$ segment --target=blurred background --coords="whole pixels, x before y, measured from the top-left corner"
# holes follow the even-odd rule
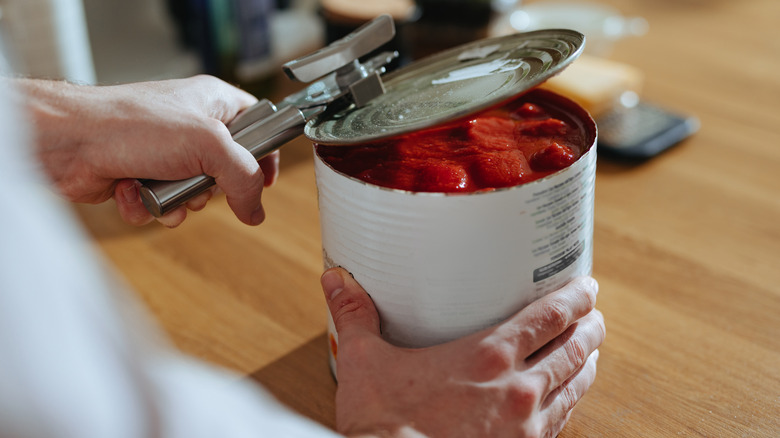
[[[587,54],[607,58],[614,44],[625,37],[641,35],[647,31],[647,22],[639,17],[625,17],[621,11],[605,4],[580,2],[497,0],[133,0],[0,0],[0,28],[13,52],[16,70],[33,77],[55,78],[84,83],[108,84],[188,76],[198,73],[213,74],[258,94],[267,94],[272,88],[281,64],[314,50],[350,32],[361,24],[382,13],[392,14],[399,33],[389,45],[400,52],[399,65],[455,45],[482,38],[547,27],[565,27],[580,30],[588,36]],[[638,75],[632,84],[622,84],[623,88],[638,88]]]

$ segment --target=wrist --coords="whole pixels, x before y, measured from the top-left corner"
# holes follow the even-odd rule
[[[26,110],[34,129],[35,136],[34,141],[36,149],[39,153],[59,149],[64,145],[78,143],[84,141],[80,137],[84,131],[75,128],[85,122],[78,116],[80,103],[83,99],[77,97],[80,86],[61,81],[57,81],[30,79],[19,79],[17,83],[23,94],[21,104]]]
[[[104,125],[94,116],[113,112],[104,105],[95,105],[96,98],[100,96],[97,87],[72,84],[64,81],[59,81],[32,79],[17,79],[15,85],[18,90],[19,107],[25,109],[31,128],[33,150],[43,170],[55,185],[59,193],[71,201],[86,202],[93,202],[106,199],[109,195],[102,191],[96,197],[91,193],[86,193],[84,186],[85,177],[92,177],[93,172],[86,157],[90,156],[89,145],[95,142],[95,138],[100,132],[94,127]],[[96,112],[87,110],[90,105],[100,109]]]

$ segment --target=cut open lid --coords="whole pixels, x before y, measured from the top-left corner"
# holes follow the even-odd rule
[[[561,71],[579,56],[585,45],[585,35],[573,30],[549,29],[480,40],[450,49],[413,63],[383,77],[385,92],[360,108],[352,106],[333,111],[327,111],[310,121],[305,127],[304,134],[315,143],[342,145],[365,143],[427,128],[464,117],[499,104],[533,88]]]

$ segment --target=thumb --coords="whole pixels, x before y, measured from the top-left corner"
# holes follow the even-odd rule
[[[341,268],[333,268],[326,271],[321,278],[321,284],[333,320],[340,339],[361,332],[368,332],[378,336],[380,332],[379,316],[371,299],[365,291],[347,271]]]

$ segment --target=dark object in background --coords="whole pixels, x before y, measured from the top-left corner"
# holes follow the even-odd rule
[[[198,15],[197,10],[203,8],[208,2],[208,0],[165,0],[168,13],[174,23],[179,36],[179,40],[183,47],[192,48],[197,47],[197,42],[198,38],[197,34],[199,26],[195,22]],[[281,10],[289,9],[291,5],[291,0],[274,0],[276,9]]]
[[[386,2],[378,0],[322,0],[320,4],[319,13],[325,23],[325,42],[329,44],[344,37],[375,17],[384,14],[391,15],[395,24],[396,36],[389,42],[362,58],[367,59],[378,53],[385,51],[397,51],[400,55],[388,65],[386,69],[391,70],[407,64],[413,60],[412,55],[413,42],[410,38],[410,29],[420,17],[420,11],[413,0],[398,0],[391,2]]]
[[[265,92],[267,75],[262,69],[263,63],[271,57],[271,41],[270,20],[277,6],[288,7],[290,2],[285,0],[166,0],[169,14],[177,28],[180,42],[183,47],[197,51],[201,61],[202,72],[213,75],[232,83],[236,83],[251,92],[260,93]]]
[[[420,18],[413,27],[414,50],[412,56],[416,59],[459,45],[487,37],[487,29],[494,12],[491,0],[417,0],[416,2],[422,12]]]
[[[196,48],[198,43],[198,26],[196,26],[196,1],[192,0],[166,0],[167,11],[175,26],[180,44],[186,48]]]
[[[655,156],[669,149],[697,131],[699,127],[699,121],[695,117],[676,114],[665,109],[640,100],[634,107],[618,107],[597,118],[598,132],[598,153],[603,156],[633,160],[645,160]]]
[[[397,37],[379,50],[395,50],[399,52],[399,58],[390,65],[390,69],[410,63],[410,62],[455,46],[487,37],[488,26],[495,13],[492,0],[408,0],[408,7],[403,6],[404,0],[389,2],[377,0],[322,0],[320,11],[326,26],[326,42],[330,43],[345,36],[367,21],[383,13],[389,13],[396,23]]]

